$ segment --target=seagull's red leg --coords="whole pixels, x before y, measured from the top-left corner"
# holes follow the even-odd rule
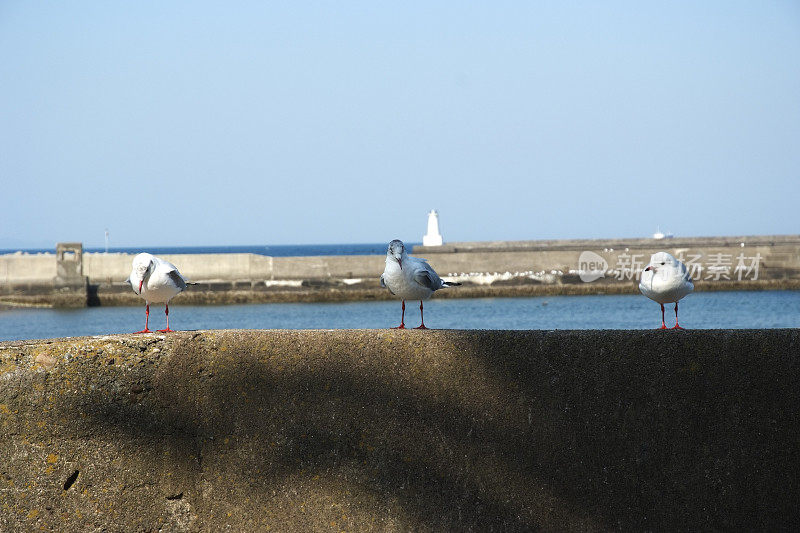
[[[664,316],[665,311],[664,306],[663,304],[659,304],[661,305],[662,319],[662,324],[660,329],[667,329],[665,325]]]
[[[424,325],[423,306],[423,302],[424,301],[420,300],[420,305],[421,321],[421,325],[413,329],[429,329]]]
[[[681,327],[680,327],[678,323],[678,302],[676,302],[675,305],[675,313],[676,323],[674,327],[671,329],[685,329]]]
[[[167,325],[166,329],[160,330],[157,331],[159,332],[170,332],[174,331],[169,328],[169,316],[168,301],[165,306],[166,323]]]
[[[150,333],[152,332],[148,329],[149,317],[149,303],[147,303],[146,306],[146,322],[144,330],[139,331],[134,333],[140,334],[138,333]]]
[[[402,300],[402,306],[401,323],[398,327],[390,328],[393,329],[405,329],[404,322],[405,300]]]

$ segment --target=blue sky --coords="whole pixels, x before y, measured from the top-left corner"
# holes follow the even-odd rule
[[[649,236],[659,227],[679,235],[797,234],[800,197],[800,3],[794,2],[312,2],[36,2],[4,0],[0,12],[0,247],[48,246],[67,239],[98,247],[108,227],[113,246],[323,243],[422,240],[428,209],[438,208],[445,241]]]

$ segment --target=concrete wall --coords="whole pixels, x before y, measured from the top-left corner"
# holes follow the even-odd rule
[[[379,276],[383,269],[383,258],[370,256],[271,257],[251,254],[178,254],[161,256],[176,265],[184,276],[193,281],[228,281],[298,279],[315,279],[337,277]],[[106,254],[90,253],[85,255],[84,271],[93,282],[111,282],[125,280],[130,272],[133,255],[127,254]]]
[[[0,343],[0,531],[341,531],[724,530],[747,531],[796,530],[800,522],[800,486],[797,475],[800,399],[800,333],[796,330],[706,331],[201,331],[162,336],[120,336]]]
[[[326,278],[379,278],[384,268],[385,260],[384,256],[321,256],[317,257],[273,257],[274,267],[271,279],[303,279]]]
[[[29,282],[42,281],[50,282],[56,277],[56,259],[55,254],[37,254],[31,255],[18,253],[0,255],[0,284],[25,283]]]
[[[420,253],[442,274],[468,273],[519,272],[531,271],[536,272],[556,270],[565,273],[578,269],[580,253],[584,250],[467,252],[436,252],[426,249]],[[762,246],[741,247],[732,249],[725,247],[672,247],[666,246],[636,249],[596,248],[586,248],[605,259],[611,269],[619,264],[623,254],[632,258],[641,264],[639,271],[647,264],[651,255],[658,251],[666,251],[677,257],[689,258],[700,255],[700,264],[707,265],[711,262],[709,258],[719,254],[730,258],[731,266],[735,267],[738,254],[742,254],[748,258],[760,255],[759,279],[781,279],[785,277],[800,278],[800,245]],[[707,275],[707,269],[703,268],[703,272]]]
[[[205,281],[222,280],[235,280],[268,279],[271,274],[271,266],[272,258],[253,254],[174,254],[160,256],[164,259],[176,265],[184,276],[191,280]],[[86,253],[84,257],[84,272],[94,283],[103,282],[109,283],[124,281],[130,273],[133,254],[116,254]]]

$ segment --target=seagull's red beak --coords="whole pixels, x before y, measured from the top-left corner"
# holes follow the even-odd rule
[[[649,266],[648,267],[643,270],[645,271],[649,271],[653,269],[651,268],[653,267]]]
[[[139,294],[141,294],[143,283],[144,279],[140,280],[139,289]]]

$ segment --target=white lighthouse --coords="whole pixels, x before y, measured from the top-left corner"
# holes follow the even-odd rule
[[[439,230],[439,220],[437,210],[432,210],[428,213],[427,232],[423,237],[423,246],[440,246],[443,244],[443,240]]]

